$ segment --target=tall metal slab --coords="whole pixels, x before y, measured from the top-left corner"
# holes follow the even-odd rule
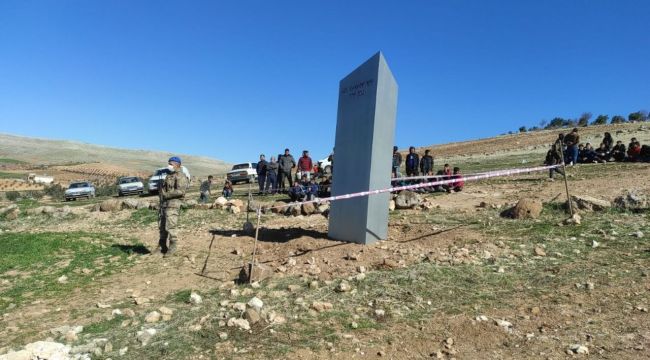
[[[381,52],[380,51],[340,81],[335,147],[335,162],[332,187],[333,196],[390,187],[392,152],[394,139],[398,86]],[[336,240],[365,244],[370,244],[376,241],[386,239],[388,234],[388,207],[390,193],[367,196],[332,202],[329,217],[329,237]]]

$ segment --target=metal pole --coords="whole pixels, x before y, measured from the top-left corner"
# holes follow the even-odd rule
[[[261,217],[261,207],[258,207],[257,212],[257,224],[255,234],[255,239],[252,257],[251,265],[249,273],[249,283],[252,283],[254,267],[255,263],[256,250],[258,241],[259,232]]]
[[[562,158],[562,166],[564,174],[564,178],[565,186],[567,197],[569,209],[571,217],[573,217],[574,213],[568,185],[568,173],[567,175],[565,160],[563,148],[562,144],[560,142],[559,146]]]

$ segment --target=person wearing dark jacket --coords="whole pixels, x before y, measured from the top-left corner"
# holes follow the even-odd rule
[[[626,156],[626,148],[624,144],[619,140],[613,148],[611,152],[611,156],[613,157],[615,161],[620,162],[624,161]]]
[[[304,201],[304,200],[306,196],[306,192],[304,187],[299,181],[295,181],[293,185],[289,190],[289,194],[291,201],[295,202],[296,201]]]
[[[614,145],[614,141],[610,133],[605,131],[603,141],[601,142],[605,145],[605,149],[608,151],[611,151]]]
[[[259,162],[257,164],[256,169],[257,177],[258,175],[259,193],[260,195],[263,194],[265,187],[266,176],[267,168],[267,162],[265,159],[265,155],[261,153]]]
[[[275,157],[272,156],[270,160],[267,164],[266,174],[266,178],[265,193],[269,193],[272,194],[276,193],[277,189],[277,177],[279,166],[276,161]]]
[[[401,177],[400,169],[402,161],[402,157],[400,153],[398,151],[398,147],[394,145],[393,149],[392,166],[392,171],[393,177]]]
[[[430,150],[426,149],[428,150],[425,150],[425,154],[421,159],[419,164],[422,175],[432,175],[434,164],[434,160],[432,156],[430,154]]]
[[[580,139],[578,133],[578,129],[574,128],[571,133],[564,136],[564,141],[567,147],[567,154],[565,154],[567,157],[566,161],[569,165],[573,165],[577,164],[579,155],[578,144],[580,143]]]
[[[595,150],[596,153],[599,159],[605,162],[611,161],[612,159],[610,150],[609,150],[604,142],[600,144],[599,148]]]
[[[278,164],[279,168],[278,173],[279,187],[281,191],[285,191],[285,178],[287,181],[287,187],[291,187],[293,183],[292,175],[291,172],[293,168],[295,168],[296,164],[295,160],[291,154],[288,148],[285,151],[284,155],[279,156],[278,160]]]
[[[640,143],[635,139],[637,138],[633,138],[628,148],[627,155],[627,161],[634,162],[636,162],[640,160],[641,147]]]
[[[551,148],[547,154],[546,165],[561,165],[563,162],[562,151],[564,140],[564,134],[559,134],[558,138]],[[554,172],[556,173],[566,176],[562,168],[560,166],[549,169],[549,176],[551,181],[553,181]]]
[[[414,176],[418,176],[419,156],[415,151],[415,149],[412,145],[409,149],[409,154],[407,154],[405,161],[406,171],[407,177]]]

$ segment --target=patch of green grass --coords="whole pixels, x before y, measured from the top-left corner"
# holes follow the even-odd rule
[[[134,241],[117,241],[108,235],[75,232],[73,233],[12,233],[0,235],[0,251],[2,258],[0,265],[0,279],[9,280],[9,285],[0,289],[0,310],[5,309],[10,303],[19,304],[30,299],[59,297],[71,292],[75,288],[87,285],[92,282],[91,275],[82,274],[81,269],[90,269],[92,276],[107,275],[130,264],[129,253],[123,249],[133,246]],[[67,282],[61,283],[56,280],[63,275],[67,276]]]
[[[0,158],[0,164],[15,164],[13,165],[27,164],[27,162],[22,161],[14,159],[8,158]]]
[[[132,212],[130,217],[129,217],[128,221],[133,224],[146,225],[158,222],[158,211],[154,210],[146,209],[139,209]]]
[[[90,324],[84,327],[83,334],[101,334],[106,332],[120,327],[121,323],[125,318],[124,316],[116,316],[116,317],[98,322]]]
[[[0,179],[24,179],[26,174],[21,173],[17,173],[5,172],[0,171]]]
[[[190,300],[191,290],[181,290],[171,295],[170,300],[176,303],[186,303]]]

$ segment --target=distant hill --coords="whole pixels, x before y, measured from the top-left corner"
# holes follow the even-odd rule
[[[155,169],[166,165],[166,161],[172,154],[167,152],[114,148],[103,146],[71,141],[54,140],[17,136],[5,134],[0,134],[0,158],[17,160],[36,165],[64,165],[88,163],[98,163],[108,165],[113,165],[132,170],[138,173],[150,173]],[[206,157],[180,154],[184,163],[194,176],[205,176],[209,174],[223,174],[230,168],[229,164],[223,161]]]

